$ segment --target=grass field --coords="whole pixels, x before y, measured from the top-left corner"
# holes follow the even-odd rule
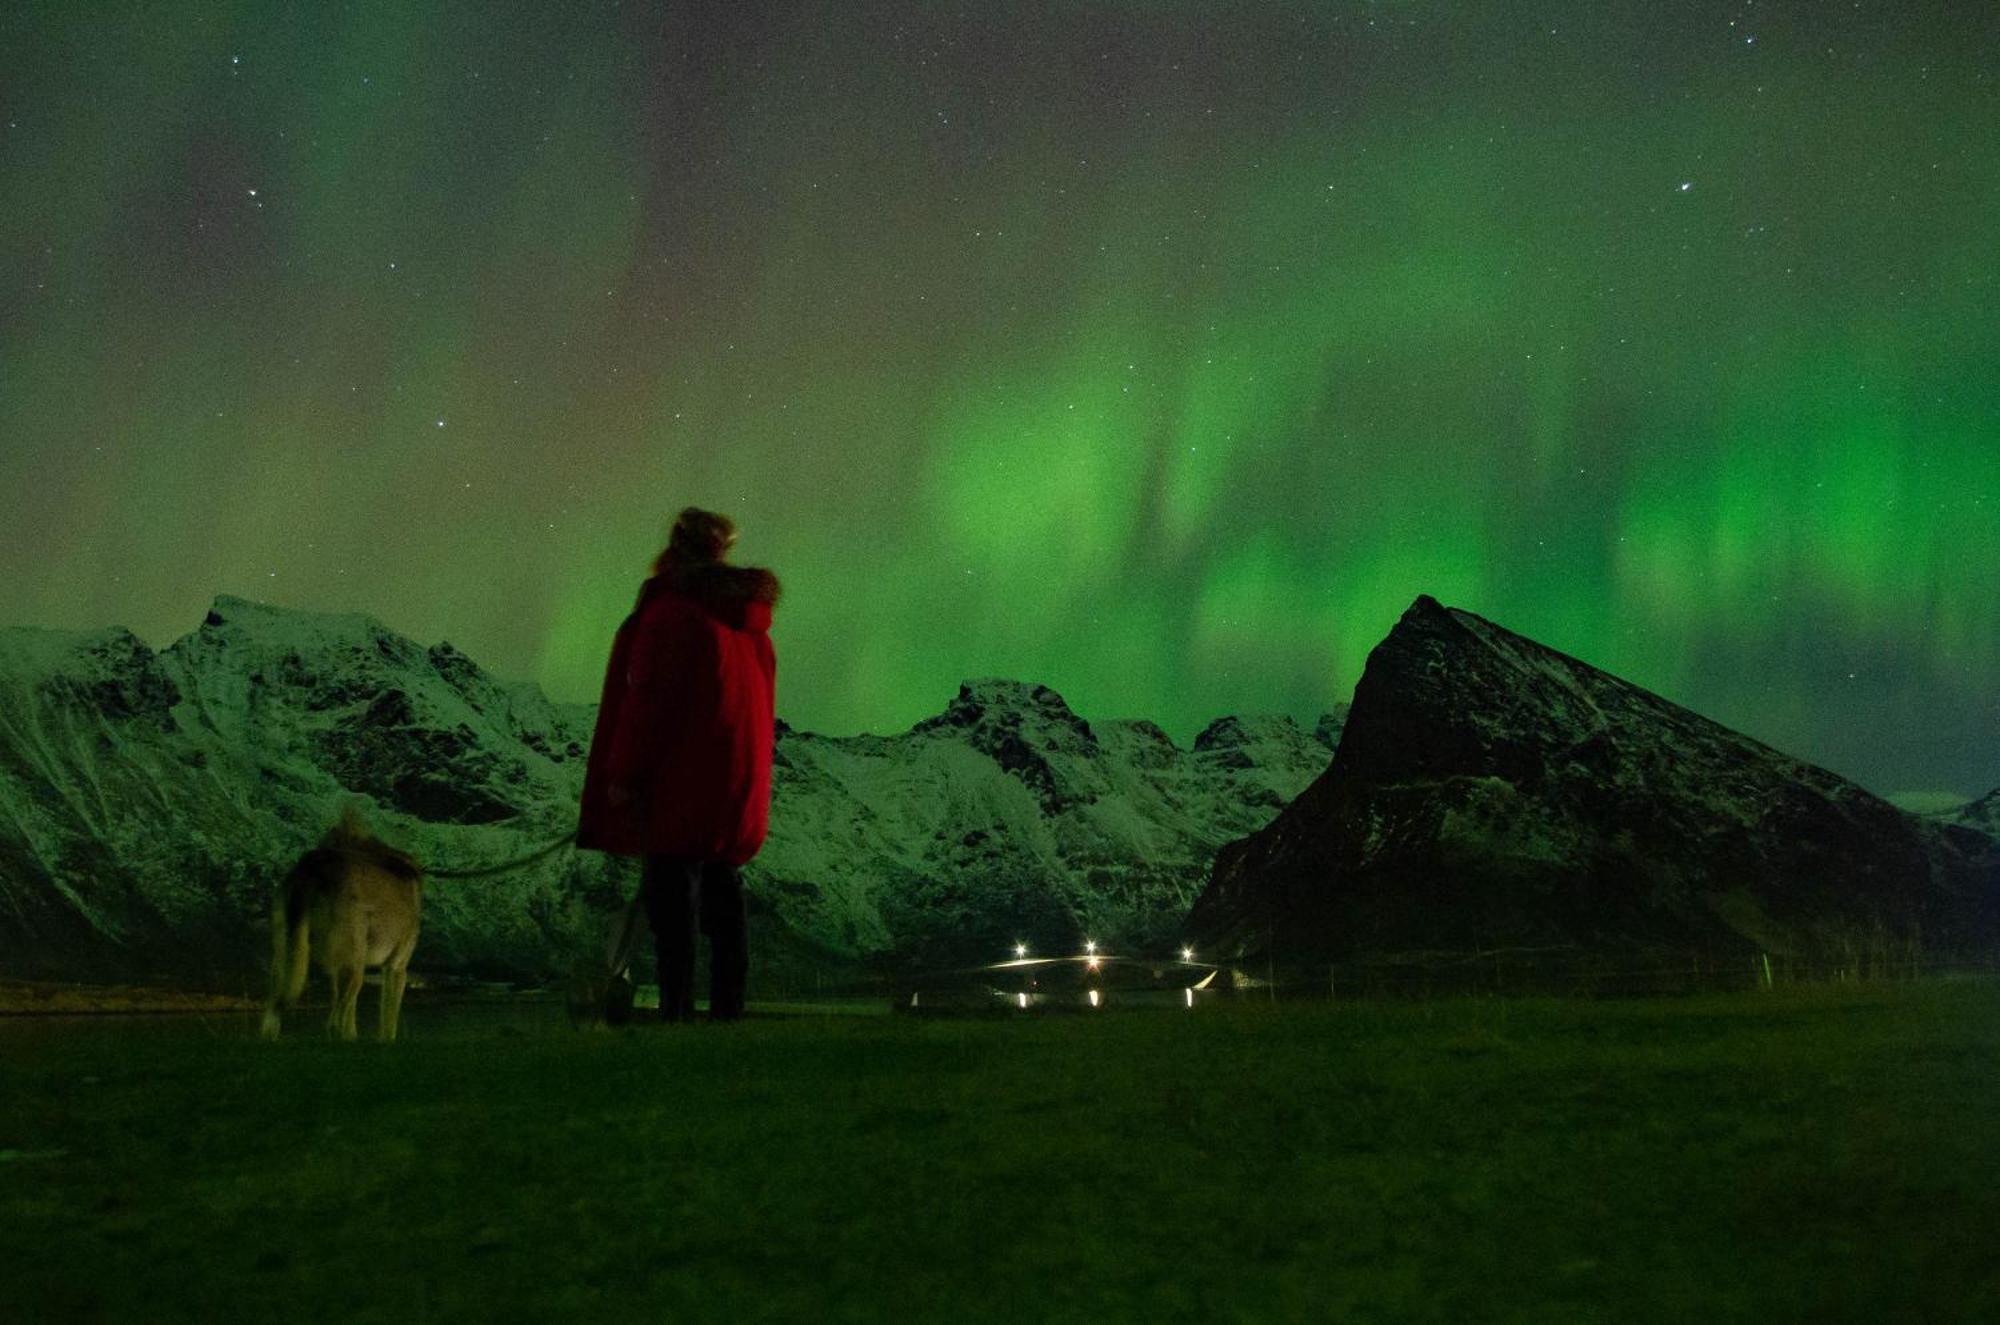
[[[2000,1321],[2000,985],[1968,981],[1623,1002],[1499,1000],[1229,1007],[1005,1020],[789,1015],[716,1026],[573,1033],[549,1003],[469,1011],[411,1000],[402,1044],[329,1044],[310,1013],[276,1046],[254,1040],[249,1017],[0,1020],[0,1319],[35,1320],[993,1320]]]

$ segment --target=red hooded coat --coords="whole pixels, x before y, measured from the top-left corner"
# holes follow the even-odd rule
[[[773,749],[775,657],[768,633],[779,584],[767,570],[710,564],[669,570],[645,582],[637,605],[615,635],[587,767],[577,841],[580,847],[628,855],[667,854],[744,864],[766,839]],[[634,800],[622,808],[611,806],[608,789],[616,782],[630,789]]]

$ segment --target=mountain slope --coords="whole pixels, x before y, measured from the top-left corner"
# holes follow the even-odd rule
[[[2000,841],[2000,789],[1996,789],[1983,797],[1946,814],[1933,816],[1942,822],[1970,828]]]
[[[1935,828],[1826,771],[1804,764],[1589,665],[1422,597],[1370,656],[1333,765],[1266,828],[1225,848],[1189,919],[1189,934],[1211,951],[1309,956],[1512,948],[1645,949],[1723,953],[1766,951],[1834,961],[1865,948],[1922,946],[1936,952],[1991,951],[2000,878],[1993,841],[1963,828]]]
[[[900,935],[926,934],[923,956],[934,961],[991,960],[1019,941],[1046,952],[1088,937],[1125,945],[1169,942],[1222,842],[1266,821],[1328,761],[1337,720],[1310,734],[1287,718],[1223,718],[1182,751],[1153,723],[1132,720],[1084,722],[1049,688],[991,679],[967,682],[944,712],[899,736],[834,738],[788,733],[778,741],[772,836],[754,865],[778,911],[799,929],[866,952],[900,947]]]
[[[352,798],[362,801],[379,832],[436,868],[513,860],[572,829],[595,706],[551,703],[535,686],[497,682],[447,643],[424,648],[364,616],[302,613],[221,597],[198,629],[156,654],[127,631],[0,630],[0,974],[62,978],[197,976],[222,984],[260,980],[271,885]],[[844,959],[966,960],[991,957],[996,936],[1055,946],[1088,931],[1109,942],[1143,942],[1172,932],[1220,843],[1260,825],[1325,766],[1340,726],[1334,715],[1308,733],[1288,719],[1224,718],[1183,751],[1145,721],[1083,722],[1047,688],[983,680],[967,684],[943,713],[898,736],[824,737],[780,728],[771,839],[746,874],[767,959],[786,944]],[[431,882],[419,968],[489,976],[547,977],[598,944],[616,903],[636,885],[634,863],[568,851],[495,877]]]

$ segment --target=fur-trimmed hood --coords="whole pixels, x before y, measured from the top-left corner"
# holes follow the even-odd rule
[[[777,576],[766,568],[711,562],[667,568],[646,581],[641,591],[638,606],[642,607],[656,592],[675,592],[694,600],[711,616],[738,629],[768,629],[771,613],[782,592]]]

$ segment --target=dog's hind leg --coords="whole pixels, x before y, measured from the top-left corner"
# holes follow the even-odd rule
[[[396,1038],[396,1027],[402,1023],[402,993],[410,980],[410,957],[416,953],[416,923],[413,910],[409,936],[388,952],[388,961],[382,962],[382,1024],[378,1033],[384,1045]]]
[[[330,1034],[339,1039],[352,1040],[357,1037],[357,1011],[358,999],[364,980],[364,967],[357,963],[343,963],[332,970],[332,1004],[328,1025]]]
[[[378,1038],[383,1042],[391,1042],[398,1036],[400,1007],[405,992],[407,977],[407,964],[414,950],[415,940],[413,935],[410,940],[398,948],[384,965],[383,972]]]
[[[400,1005],[404,992],[407,976],[406,969],[401,966],[385,966],[383,973],[378,1039],[385,1043],[394,1041],[398,1032]]]
[[[322,945],[322,963],[333,984],[328,1026],[330,1035],[343,1040],[354,1040],[358,1034],[357,1007],[367,965],[366,914],[355,904],[357,900],[351,890],[336,895]]]

